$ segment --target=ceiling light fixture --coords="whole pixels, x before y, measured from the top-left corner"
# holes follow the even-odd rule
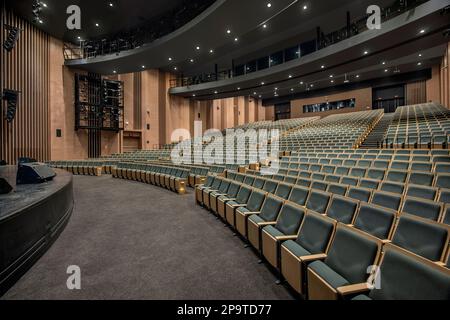
[[[324,69],[326,67],[323,65],[321,65],[321,69]]]
[[[200,50],[200,46],[198,46],[197,45],[196,50]]]
[[[271,3],[267,3],[267,7],[269,8],[273,5]]]
[[[306,6],[305,4],[303,7],[303,10],[307,10],[308,8],[307,4]]]
[[[210,48],[209,53],[213,54],[211,53],[214,53],[214,51],[215,50],[211,49]]]

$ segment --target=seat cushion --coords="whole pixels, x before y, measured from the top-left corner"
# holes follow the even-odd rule
[[[299,244],[296,242],[292,240],[285,241],[282,245],[291,252],[298,257],[311,255],[311,253]]]
[[[262,229],[264,230],[269,234],[274,237],[282,236],[286,235],[280,231],[273,226],[267,226]]]
[[[267,222],[260,217],[261,216],[254,214],[256,215],[252,215],[249,217],[249,221],[250,220],[258,224],[258,223]]]
[[[350,284],[347,280],[333,270],[324,263],[321,261],[315,261],[309,265],[309,267],[332,287],[336,289],[336,288]]]

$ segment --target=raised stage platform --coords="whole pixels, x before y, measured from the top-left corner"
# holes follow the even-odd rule
[[[17,167],[13,166],[0,167],[0,177],[4,178],[15,188],[11,193],[0,196],[0,295],[10,288],[34,263],[52,244],[64,228],[70,217],[74,206],[72,174],[62,170],[55,170],[57,175],[52,181],[41,184],[15,186],[15,180]]]

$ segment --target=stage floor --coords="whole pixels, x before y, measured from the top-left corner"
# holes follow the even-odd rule
[[[14,189],[11,193],[0,195],[0,221],[13,215],[21,211],[30,206],[32,206],[62,189],[72,181],[72,175],[65,171],[56,169],[55,171],[57,174],[53,181],[46,182],[41,184],[23,185],[16,186],[16,180],[17,166],[4,166],[0,168],[0,177],[5,178]]]

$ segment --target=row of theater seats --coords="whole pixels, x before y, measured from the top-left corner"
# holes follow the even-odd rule
[[[355,147],[361,144],[384,113],[380,110],[374,111],[367,111],[350,113],[342,115],[343,114],[329,116],[314,122],[298,130],[294,130],[283,136],[278,140],[281,150],[295,150],[318,146],[334,149],[344,148],[346,149]]]
[[[227,173],[227,177],[208,176],[205,184],[196,186],[196,201],[223,219],[257,250],[262,257],[302,296],[309,299],[450,299],[449,243],[450,231],[449,226],[405,213],[400,213],[337,195],[327,196],[321,191],[296,186],[288,193],[279,185],[274,193],[234,180],[233,174]],[[285,194],[284,198],[278,195]]]
[[[117,163],[115,162],[107,161],[86,160],[82,161],[51,161],[46,163],[51,167],[65,170],[75,175],[83,175],[100,176],[103,174],[111,174],[111,167]]]
[[[441,105],[433,103],[429,103],[396,108],[394,118],[387,131],[385,141],[388,147],[394,148],[417,148],[421,147],[426,148],[448,148],[450,140],[450,111]]]
[[[343,196],[365,203],[370,203],[394,211],[402,211],[428,219],[438,221],[449,223],[450,216],[443,214],[448,211],[450,196],[450,189],[442,189],[438,191],[433,190],[437,195],[437,200],[430,200],[425,198],[430,192],[428,189],[412,185],[406,187],[405,192],[398,194],[385,189],[392,190],[392,185],[388,182],[381,183],[380,189],[370,189],[362,187],[355,187],[334,183],[327,183],[319,181],[313,181],[310,183],[304,183],[305,179],[301,179],[301,183],[295,183],[285,182],[288,177],[278,176],[279,180],[270,177],[256,176],[252,173],[243,174],[228,172],[228,177],[234,181],[256,188],[260,189],[285,199],[289,198],[291,194],[295,197],[302,193],[306,194],[305,190],[312,189],[316,191],[318,195],[320,194],[324,204],[328,204],[333,195]],[[296,203],[303,205],[306,198],[300,197]],[[321,214],[325,207],[315,209]]]
[[[121,163],[112,170],[112,177],[117,178],[137,181],[162,187],[171,190],[180,194],[185,194],[189,176],[191,170],[165,164],[153,164],[127,163]]]

